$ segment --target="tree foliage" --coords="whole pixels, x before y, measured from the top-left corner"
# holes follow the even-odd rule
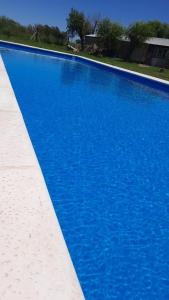
[[[62,45],[66,44],[67,38],[67,33],[69,37],[77,37],[79,38],[82,50],[84,49],[85,39],[85,35],[93,33],[97,34],[99,38],[98,46],[102,49],[108,54],[116,54],[118,47],[120,38],[125,34],[129,39],[130,43],[130,47],[129,51],[128,58],[130,57],[133,50],[141,45],[145,42],[147,38],[152,37],[165,38],[169,38],[169,24],[161,22],[157,20],[146,22],[137,22],[131,25],[125,30],[120,24],[113,22],[107,18],[102,20],[99,14],[94,15],[88,19],[83,12],[80,12],[72,8],[67,19],[67,32],[63,32],[56,26],[51,26],[39,24],[24,26],[13,20],[4,16],[0,16],[0,32],[1,38],[8,39],[12,37],[16,37],[24,41],[32,39],[37,42],[39,41],[52,44],[57,44]]]
[[[40,41],[48,43],[60,44],[64,44],[66,40],[66,32],[64,32],[60,31],[58,27],[51,26],[38,24],[35,25],[23,26],[17,22],[13,20],[3,16],[1,17],[0,18],[0,34],[6,36],[7,36],[7,38],[13,37],[17,37],[27,39],[31,39],[32,35],[33,36],[35,41]]]
[[[150,27],[147,23],[143,22],[137,22],[131,25],[130,25],[126,32],[126,34],[130,41],[130,47],[129,56],[130,56],[135,48],[141,46],[147,39],[148,38],[152,36],[152,32]]]
[[[124,31],[123,27],[120,24],[111,22],[110,20],[106,18],[101,21],[98,26],[98,35],[100,38],[100,43],[106,52],[116,52],[118,46],[119,40],[119,38],[123,35]]]
[[[0,19],[0,34],[5,35],[9,36],[7,37],[19,35],[24,35],[26,32],[26,28],[13,20],[4,16],[1,16]]]
[[[75,37],[77,34],[79,38],[80,38],[82,51],[84,48],[85,35],[91,33],[91,24],[87,18],[85,16],[83,12],[80,12],[72,8],[67,19],[67,31],[69,36],[71,37]]]
[[[164,38],[169,38],[169,24],[165,23],[161,23],[160,21],[157,20],[151,21],[146,24],[149,26],[151,33],[153,37]]]
[[[58,27],[51,26],[45,25],[38,24],[34,25],[30,25],[28,26],[28,30],[31,35],[32,39],[36,41],[41,41],[47,43],[59,44],[61,45],[65,43],[66,39],[66,32],[61,32]]]

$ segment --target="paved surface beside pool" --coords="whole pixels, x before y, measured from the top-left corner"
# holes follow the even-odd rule
[[[55,215],[53,207],[35,154],[20,111],[3,62],[0,55],[0,299],[5,300],[82,300],[84,297],[67,249],[58,221]]]

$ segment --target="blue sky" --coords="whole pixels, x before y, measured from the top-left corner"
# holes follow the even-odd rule
[[[2,0],[0,3],[0,15],[5,15],[18,21],[24,24],[35,23],[39,23],[59,26],[61,29],[65,29],[66,25],[66,21],[65,20],[71,8],[72,7],[85,12],[87,16],[91,16],[94,14],[101,14],[101,17],[108,17],[115,21],[121,22],[122,24],[127,25],[137,20],[145,20],[158,19],[165,22],[169,22],[169,0],[95,0],[43,0]]]

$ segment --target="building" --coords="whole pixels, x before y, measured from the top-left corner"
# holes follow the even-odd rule
[[[136,62],[154,66],[169,68],[169,39],[152,37],[152,38],[147,39],[145,43],[140,47],[136,48],[131,55],[131,60]],[[123,58],[127,57],[127,55],[129,51],[130,44],[128,43],[130,42],[128,38],[124,37],[120,39],[120,44],[118,54],[119,57]],[[95,34],[89,34],[91,35],[86,35],[85,40],[86,45],[89,46],[93,46],[93,45],[98,43],[99,37]]]
[[[135,49],[131,55],[131,60],[136,62],[154,66],[163,67],[169,68],[169,39],[152,37],[152,38],[147,39],[143,45]],[[128,50],[129,52],[129,40],[125,38],[123,38],[120,43],[119,56],[121,57],[125,57],[127,53]]]
[[[85,36],[85,45],[88,46],[93,46],[93,45],[98,43],[99,39],[99,36],[95,33],[93,34],[89,34]]]

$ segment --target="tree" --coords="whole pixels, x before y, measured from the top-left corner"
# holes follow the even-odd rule
[[[84,47],[85,35],[91,33],[91,25],[90,23],[86,18],[83,12],[80,12],[72,8],[67,19],[67,31],[69,36],[73,37],[77,35],[79,36],[81,43],[81,47],[83,51]]]
[[[140,46],[144,44],[144,43],[147,39],[148,38],[152,36],[152,32],[150,26],[147,24],[143,22],[137,22],[133,24],[128,27],[126,34],[129,39],[130,43],[130,47],[128,57],[129,59],[131,55],[135,48]]]
[[[165,23],[161,23],[160,21],[156,20],[152,21],[149,21],[147,24],[149,27],[152,33],[153,38],[154,37],[163,38],[169,38],[169,24]]]
[[[26,33],[26,28],[13,20],[8,18],[4,16],[1,16],[0,19],[0,34],[3,34],[8,36],[8,37],[12,36],[23,35]]]
[[[112,52],[116,52],[119,41],[119,39],[123,34],[124,30],[122,26],[117,23],[114,23],[110,21],[110,20],[106,18],[99,23],[98,28],[98,36],[100,39],[100,43],[101,47],[103,47],[105,51],[109,53]]]
[[[50,35],[49,40],[51,43],[55,43],[59,45],[64,45],[66,42],[67,37],[67,33],[65,32],[60,31],[60,30],[56,25],[55,27],[53,26],[51,27],[50,28]]]
[[[40,40],[40,26],[42,25],[36,24],[33,26],[32,27],[33,33],[31,37],[31,41],[32,40],[36,42],[39,42]]]
[[[37,42],[39,41],[47,43],[59,44],[62,45],[65,43],[66,39],[66,34],[65,32],[61,32],[58,27],[51,26],[38,24],[33,26],[31,25],[30,24],[27,28],[28,31],[31,35],[31,39]]]

